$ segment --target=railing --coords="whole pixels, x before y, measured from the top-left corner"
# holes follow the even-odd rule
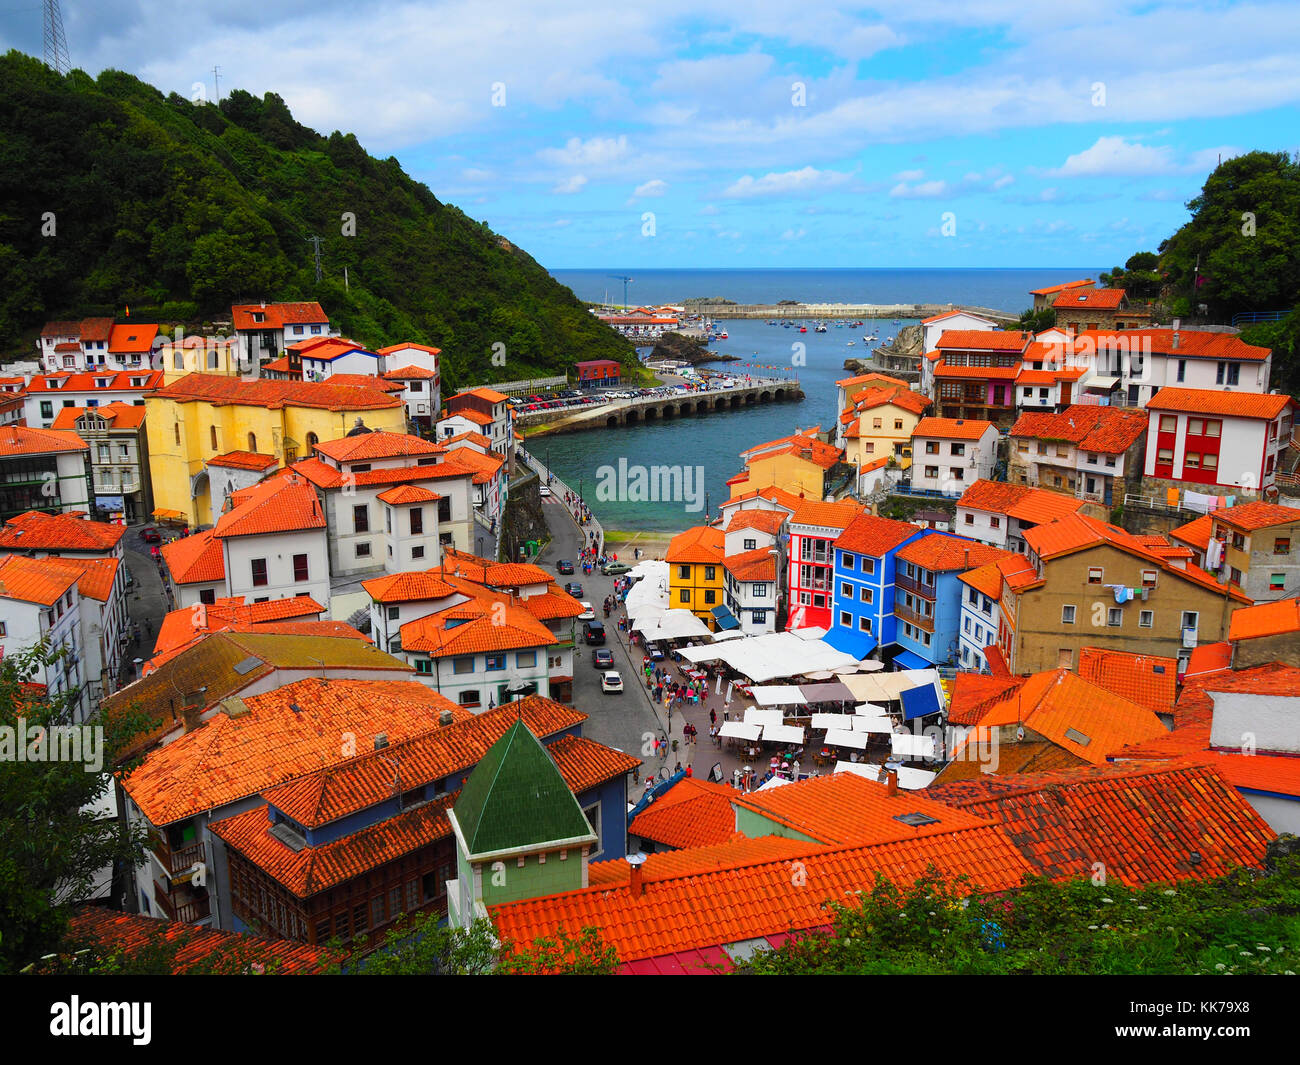
[[[154,900],[170,920],[185,923],[192,923],[210,916],[211,912],[211,901],[207,894],[200,896],[192,896],[182,901],[178,901],[172,898],[170,893],[155,879]]]
[[[935,585],[926,585],[919,581],[896,571],[895,576],[895,584],[897,588],[919,594],[930,601],[934,601],[936,597]]]
[[[190,871],[195,863],[205,861],[205,844],[201,841],[172,850],[162,835],[156,832],[150,832],[149,847],[162,866],[172,878],[185,875]]]
[[[1236,326],[1243,324],[1251,324],[1280,321],[1287,317],[1292,312],[1288,310],[1280,311],[1258,312],[1241,312],[1232,316],[1231,325]]]
[[[896,616],[915,625],[925,631],[931,633],[935,631],[933,617],[924,615],[896,601],[894,607],[894,612]]]

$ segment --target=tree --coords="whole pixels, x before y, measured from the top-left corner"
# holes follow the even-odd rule
[[[1040,310],[1026,309],[1021,315],[1017,326],[1022,330],[1037,333],[1055,326],[1056,322],[1056,312],[1051,306]]]
[[[54,949],[65,932],[69,906],[86,897],[95,877],[105,868],[132,868],[143,859],[143,831],[126,829],[115,819],[103,817],[93,809],[113,785],[112,768],[133,737],[146,726],[147,718],[135,712],[116,714],[111,721],[95,716],[78,733],[83,759],[59,758],[60,749],[48,729],[74,725],[75,690],[52,694],[30,681],[46,666],[59,664],[65,653],[40,644],[0,660],[0,830],[0,972],[13,972]]]
[[[1130,256],[1123,267],[1116,266],[1112,272],[1100,274],[1100,279],[1104,287],[1125,289],[1129,300],[1135,302],[1159,299],[1163,285],[1163,279],[1159,269],[1159,258],[1155,252],[1139,252]]]
[[[1200,194],[1186,204],[1193,217],[1160,246],[1160,267],[1175,290],[1192,304],[1206,303],[1216,315],[1228,316],[1241,311],[1285,310],[1294,307],[1300,294],[1300,164],[1287,153],[1255,151],[1223,162],[1209,175]]]

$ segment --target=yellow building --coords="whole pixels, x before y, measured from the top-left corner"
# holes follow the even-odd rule
[[[238,338],[230,337],[193,335],[184,337],[179,343],[173,342],[165,344],[158,349],[155,366],[163,372],[165,385],[169,385],[192,373],[232,377],[240,375]]]
[[[688,609],[716,629],[713,612],[714,607],[725,606],[724,534],[720,528],[709,526],[696,526],[674,537],[670,542],[666,557],[669,567],[670,608],[675,609]]]
[[[893,458],[901,469],[908,469],[911,464],[911,439],[914,428],[932,405],[929,399],[905,387],[891,386],[887,387],[869,387],[853,394],[839,418],[846,461],[854,465],[868,466],[877,460]]]
[[[281,467],[309,456],[315,444],[344,437],[361,422],[367,429],[403,433],[407,429],[402,399],[368,387],[311,382],[246,380],[218,375],[191,374],[145,396],[150,468],[156,516],[189,522],[191,528],[213,524],[217,515],[213,513],[207,465],[210,460],[236,452],[241,458],[265,457]]]
[[[820,499],[824,497],[827,472],[844,458],[841,449],[816,439],[818,426],[791,436],[760,444],[741,453],[746,468],[727,482],[730,487],[731,499],[771,486],[796,495]]]

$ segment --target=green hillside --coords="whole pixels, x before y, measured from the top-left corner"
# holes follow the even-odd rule
[[[396,160],[369,157],[352,134],[321,135],[297,123],[279,96],[233,92],[217,107],[167,95],[123,72],[59,76],[29,56],[12,51],[0,62],[0,353],[26,354],[35,331],[45,320],[131,311],[133,319],[180,321],[227,319],[232,301],[319,299],[343,334],[374,346],[409,338],[443,348],[447,377],[456,384],[562,373],[578,358],[613,358],[635,365],[631,346],[599,323],[529,255],[409,177]],[[315,281],[311,235],[321,236],[322,281]],[[343,235],[345,211],[355,215],[355,236]]]

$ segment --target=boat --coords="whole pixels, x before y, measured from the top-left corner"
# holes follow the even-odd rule
[[[855,346],[855,342],[851,340],[847,342],[847,346]]]
[[[823,333],[827,332],[827,326],[823,323],[818,323],[815,327],[815,333]]]
[[[728,333],[724,331],[717,336],[721,339],[728,339]]]
[[[806,333],[807,331],[807,327],[802,325],[799,329],[800,334],[801,333]]]

